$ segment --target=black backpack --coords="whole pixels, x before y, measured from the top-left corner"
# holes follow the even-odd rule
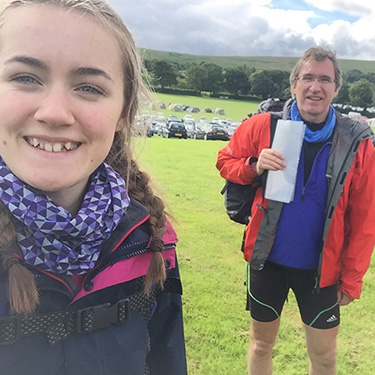
[[[248,225],[251,214],[251,209],[257,189],[261,186],[265,187],[265,183],[267,174],[266,170],[262,175],[255,179],[255,181],[251,184],[245,185],[237,184],[227,180],[221,192],[224,197],[224,203],[228,215],[230,219],[238,223]],[[272,145],[277,122],[281,117],[281,113],[271,112],[271,138],[270,142]],[[269,111],[261,111],[263,101],[260,105],[258,112],[254,113],[255,114]],[[270,101],[275,99],[268,99],[264,102]],[[267,108],[264,105],[263,108]]]
[[[230,219],[238,223],[247,225],[249,221],[251,214],[251,209],[252,205],[256,192],[258,188],[262,184],[253,183],[255,184],[244,185],[233,183],[227,180],[221,192],[224,196],[224,202],[226,209],[228,215]]]
[[[282,112],[285,104],[287,100],[286,99],[274,98],[268,98],[260,103],[258,109],[254,114],[257,114],[265,112]],[[249,116],[250,118],[253,114],[250,114]]]

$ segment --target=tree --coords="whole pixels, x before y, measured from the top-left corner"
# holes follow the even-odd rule
[[[375,72],[370,72],[366,74],[365,74],[364,78],[365,78],[371,83],[375,83]]]
[[[210,63],[205,63],[204,67],[207,73],[207,78],[206,85],[207,83],[207,88],[211,88],[211,91],[216,92],[223,90],[224,77],[223,72],[223,68],[218,65]]]
[[[197,63],[192,63],[185,73],[185,79],[187,83],[192,89],[201,90],[202,84],[201,84],[205,79],[205,72],[201,65],[195,64]]]
[[[349,83],[352,83],[358,81],[365,76],[363,74],[360,70],[356,69],[354,69],[347,71],[344,75],[343,79]]]
[[[173,65],[164,60],[153,60],[150,65],[148,69],[152,75],[153,79],[153,83],[156,85],[160,85],[162,88],[174,85],[177,83],[177,71]]]
[[[282,96],[282,98],[287,99],[292,97],[290,85],[288,87],[284,89]]]
[[[342,85],[339,92],[334,101],[336,103],[344,104],[348,104],[350,103],[349,90],[350,86],[349,83],[348,83],[344,81],[342,84]]]
[[[213,92],[217,92],[223,89],[223,85],[224,79],[223,71],[221,67],[215,64],[211,63],[205,63],[197,64],[193,63],[187,70],[185,75],[187,80],[193,89],[201,91]]]
[[[274,90],[274,87],[271,74],[270,71],[262,70],[261,71],[257,71],[253,73],[250,77],[251,92],[255,95],[260,96],[264,99],[274,96],[273,94]]]
[[[361,78],[360,80],[352,84],[349,90],[349,96],[351,105],[356,106],[362,107],[366,108],[372,105],[373,101],[373,95],[372,86],[368,80]]]
[[[271,94],[270,92],[270,96],[275,97],[281,98],[285,98],[285,92],[289,87],[290,89],[289,77],[290,73],[286,71],[278,70],[271,70],[270,73],[271,79],[273,82],[273,89]]]
[[[236,94],[241,94],[245,95],[249,92],[250,88],[249,78],[245,73],[244,69],[240,68],[228,68],[224,73],[225,82],[224,83],[224,87],[229,93]]]

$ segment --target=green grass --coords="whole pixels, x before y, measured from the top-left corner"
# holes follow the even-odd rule
[[[227,143],[218,141],[167,139],[155,136],[151,138],[137,138],[135,144],[137,158],[142,167],[152,175],[158,191],[167,202],[169,211],[177,221],[175,226],[179,236],[179,242],[177,248],[184,290],[183,298],[185,330],[189,375],[245,375],[249,325],[249,314],[245,309],[245,291],[243,283],[245,278],[245,266],[240,249],[243,227],[230,221],[226,215],[220,191],[224,183],[215,167],[217,152]],[[375,315],[375,266],[373,262],[365,278],[363,298],[342,309],[342,321],[338,343],[338,375],[373,375],[375,371],[375,355],[373,339],[375,334],[373,319]],[[274,351],[274,375],[307,375],[308,364],[301,325],[294,296],[290,294],[289,301],[284,308],[279,335]]]
[[[202,116],[206,117],[209,121],[213,117],[217,117],[221,119],[229,118],[235,121],[242,121],[250,113],[254,112],[258,108],[259,102],[241,101],[202,97],[189,96],[154,93],[154,95],[156,102],[162,102],[166,105],[170,103],[177,104],[185,104],[189,106],[196,106],[202,111],[198,113],[180,112],[175,112],[167,109],[163,110],[155,110],[145,109],[145,111],[155,113],[159,112],[164,114],[166,117],[173,113],[179,117],[182,117],[187,114],[191,115],[197,120]],[[214,113],[205,113],[203,109],[208,108],[214,110],[218,107],[225,109],[225,115],[218,115]]]

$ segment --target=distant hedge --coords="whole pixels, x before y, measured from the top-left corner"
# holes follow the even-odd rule
[[[168,94],[177,95],[184,95],[197,96],[201,96],[201,95],[200,91],[192,90],[179,89],[171,88],[153,88],[156,92]]]
[[[246,101],[259,101],[263,100],[260,97],[252,95],[235,95],[227,93],[203,93],[199,91],[195,90],[191,90],[172,88],[153,88],[156,92],[175,95],[183,95],[198,96],[198,97],[202,96],[206,96],[214,98],[227,99],[241,100]]]
[[[236,95],[225,93],[211,93],[209,96],[211,97],[225,99],[230,99],[248,101],[259,101],[259,102],[263,99],[258,96],[250,95]]]

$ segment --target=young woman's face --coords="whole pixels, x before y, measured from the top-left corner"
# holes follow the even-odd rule
[[[82,197],[90,174],[100,165],[107,155],[111,146],[115,131],[125,126],[121,117],[123,106],[123,77],[120,54],[116,39],[90,16],[49,5],[25,5],[8,11],[5,16],[5,22],[0,31],[0,154],[14,174],[27,183],[45,192],[54,200],[63,206],[75,205]]]

